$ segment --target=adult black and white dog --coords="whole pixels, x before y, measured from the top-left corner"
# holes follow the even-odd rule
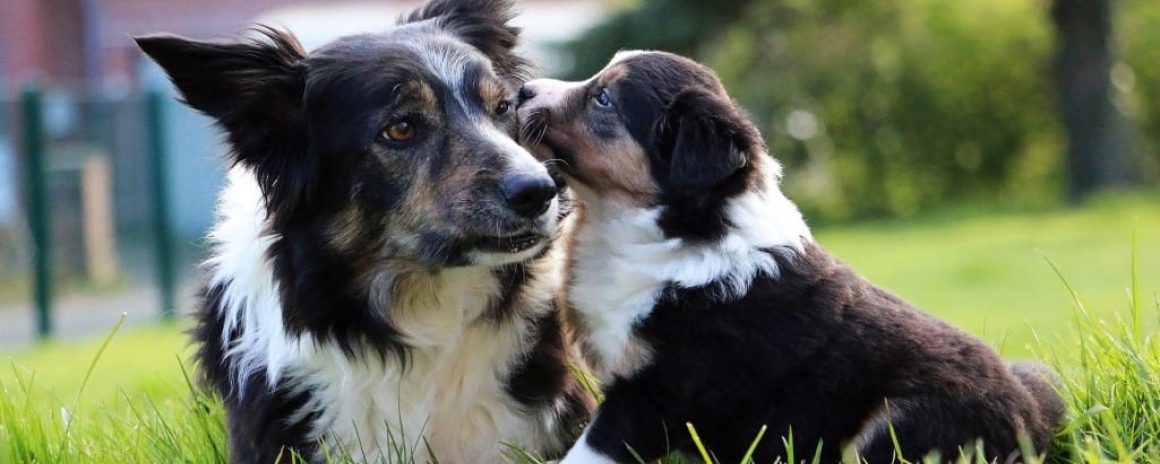
[[[164,68],[188,105],[214,118],[231,144],[233,165],[211,236],[212,256],[205,265],[208,279],[193,335],[200,348],[196,355],[206,381],[225,401],[232,462],[266,463],[298,454],[310,461],[346,454],[358,460],[462,463],[499,462],[508,443],[545,455],[562,454],[581,431],[593,402],[571,375],[570,364],[578,360],[554,301],[561,286],[561,253],[554,241],[566,209],[546,168],[513,140],[517,129],[515,98],[529,63],[514,52],[519,31],[508,25],[512,6],[508,0],[434,0],[404,18],[390,32],[343,37],[307,55],[291,34],[263,28],[259,39],[210,42],[157,34],[136,39],[141,49]]]
[[[541,159],[555,159],[580,204],[577,230],[571,247],[567,299],[587,333],[585,345],[595,355],[606,396],[594,419],[562,463],[650,462],[671,450],[693,451],[685,423],[694,424],[705,444],[721,462],[739,462],[763,424],[770,432],[753,454],[757,463],[787,458],[785,443],[793,444],[797,456],[812,456],[821,442],[821,462],[832,463],[855,454],[870,463],[890,463],[900,456],[916,462],[933,450],[949,460],[981,439],[988,459],[1020,460],[1020,435],[1028,437],[1036,450],[1046,450],[1064,409],[1038,364],[1005,365],[990,347],[865,281],[816,245],[798,209],[779,190],[781,167],[768,155],[756,127],[730,99],[713,71],[686,58],[659,52],[623,52],[593,78],[580,82],[532,81],[521,90],[519,111],[528,145]]]

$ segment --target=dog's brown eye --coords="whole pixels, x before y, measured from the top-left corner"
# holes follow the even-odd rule
[[[495,115],[503,115],[507,113],[511,108],[511,103],[507,101],[501,101],[495,109]]]
[[[406,120],[401,120],[395,122],[390,125],[382,132],[382,136],[394,142],[403,142],[412,139],[415,134],[415,129],[413,124]]]

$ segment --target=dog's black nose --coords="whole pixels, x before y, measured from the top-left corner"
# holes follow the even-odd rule
[[[544,213],[548,208],[557,191],[555,184],[549,176],[513,176],[504,180],[501,187],[505,199],[509,207],[518,214],[526,218],[534,218]]]
[[[520,89],[518,93],[518,99],[521,103],[525,101],[535,97],[535,93],[533,89],[527,85],[523,85]]]

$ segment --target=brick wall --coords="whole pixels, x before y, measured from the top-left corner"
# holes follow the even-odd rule
[[[0,0],[0,52],[2,80],[10,91],[35,78],[47,86],[80,88],[84,85],[87,57],[106,87],[126,89],[134,87],[140,55],[129,37],[133,35],[163,31],[195,37],[216,37],[241,32],[263,13],[282,7],[336,5],[334,0]],[[365,8],[369,11],[412,7],[422,0],[344,0],[339,2],[343,8]],[[599,3],[599,0],[522,0],[520,4],[531,9],[530,4],[543,5],[577,3]],[[86,9],[97,13],[96,18],[85,18]],[[395,18],[383,18],[384,26]],[[97,43],[85,44],[87,38]],[[86,57],[86,49],[94,55]]]

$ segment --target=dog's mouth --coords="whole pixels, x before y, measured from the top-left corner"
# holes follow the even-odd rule
[[[476,246],[480,251],[492,253],[500,253],[517,254],[528,250],[544,242],[548,237],[544,235],[533,232],[527,232],[518,234],[505,236],[489,236],[479,237],[476,241]]]

